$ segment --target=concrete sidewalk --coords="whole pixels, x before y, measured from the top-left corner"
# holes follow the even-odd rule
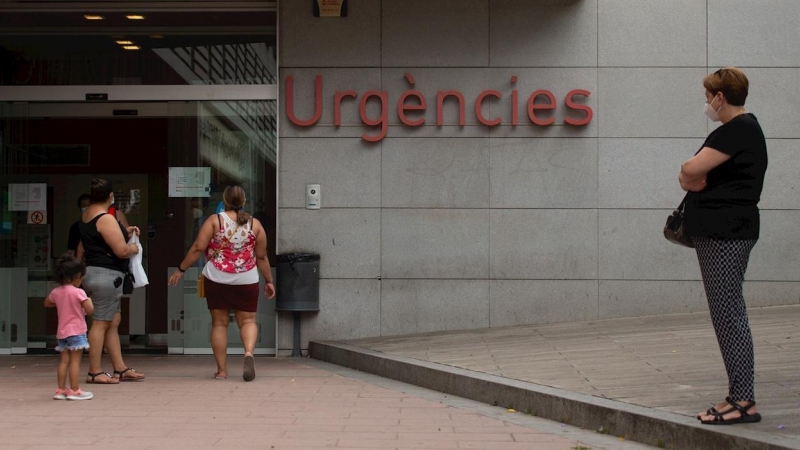
[[[315,357],[370,371],[370,366],[376,366],[374,373],[392,377],[389,372],[409,374],[416,370],[426,372],[422,385],[437,371],[447,372],[446,388],[427,386],[490,401],[483,392],[470,396],[468,392],[456,389],[455,383],[483,383],[478,391],[485,391],[506,384],[515,389],[512,398],[527,390],[539,396],[538,400],[563,397],[564,402],[557,402],[557,414],[587,417],[580,405],[601,406],[602,415],[616,412],[630,414],[629,423],[616,419],[617,431],[625,434],[628,426],[642,441],[689,449],[688,440],[702,440],[695,448],[703,448],[709,442],[708,433],[719,433],[719,442],[736,442],[736,448],[800,448],[800,305],[749,310],[756,355],[756,395],[762,423],[724,427],[699,426],[692,416],[727,396],[727,379],[708,313],[703,313],[490,329],[358,340],[344,343],[314,343],[311,350]],[[662,441],[658,435],[649,436],[636,421],[645,418],[657,429],[659,420],[673,428],[670,435],[678,442]],[[602,426],[603,418],[589,415],[587,421]],[[538,414],[553,418],[546,406],[541,406]],[[572,402],[572,409],[564,409],[564,403]],[[364,360],[356,364],[359,351]]]
[[[306,358],[256,358],[257,378],[248,384],[241,380],[240,357],[232,357],[229,363],[231,379],[213,380],[215,365],[211,357],[167,356],[128,356],[125,361],[148,375],[145,381],[106,385],[81,385],[96,395],[91,401],[53,401],[58,355],[47,356],[0,356],[0,449],[131,449],[240,449],[244,448],[281,449],[382,449],[605,450],[645,450],[644,445],[475,402],[461,399]]]

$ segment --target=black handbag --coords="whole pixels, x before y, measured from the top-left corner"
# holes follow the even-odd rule
[[[675,244],[691,248],[695,248],[692,239],[686,234],[684,217],[686,198],[685,196],[684,199],[675,211],[668,217],[663,231],[666,239]]]
[[[133,285],[134,279],[133,275],[129,272],[126,272],[123,279],[123,295],[129,295],[133,293],[134,289]]]

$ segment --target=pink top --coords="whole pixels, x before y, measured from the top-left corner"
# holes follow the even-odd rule
[[[222,272],[239,274],[253,270],[256,266],[255,248],[256,238],[249,223],[237,228],[236,222],[223,213],[223,227],[212,238],[206,250],[206,259],[210,258],[226,241],[225,247],[214,256],[210,261],[216,269]]]
[[[58,322],[57,339],[66,339],[67,337],[79,335],[87,333],[87,327],[85,317],[85,311],[81,303],[89,298],[86,293],[81,289],[68,284],[57,287],[50,292],[49,298],[56,306],[58,314]]]

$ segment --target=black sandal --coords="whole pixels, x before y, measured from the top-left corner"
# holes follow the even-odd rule
[[[86,380],[86,383],[93,384],[118,384],[119,381],[115,381],[116,379],[109,373],[101,371],[102,372],[91,373],[93,372],[87,372],[87,375],[91,378],[88,380]],[[108,377],[111,381],[107,382],[100,382],[95,380],[96,376],[104,375]]]
[[[114,370],[115,379],[118,379],[120,382],[125,381],[140,381],[145,379],[145,376],[137,377],[123,377],[124,373],[129,372],[138,373],[134,368],[129,367],[121,371]]]
[[[742,406],[733,401],[727,400],[731,408],[723,412],[719,412],[714,407],[709,410],[715,418],[710,421],[701,421],[702,424],[713,425],[729,425],[743,423],[756,423],[761,421],[761,416],[759,412],[751,415],[746,412],[757,404],[755,401],[749,401],[746,405]],[[740,415],[738,418],[724,419],[723,416],[734,411],[738,411]]]
[[[696,415],[697,420],[701,420],[702,416],[707,415],[705,416],[715,415],[715,413],[719,413],[718,412],[715,407],[710,407],[705,413],[705,414],[701,413]],[[725,398],[725,402],[731,403],[731,400],[729,396]]]

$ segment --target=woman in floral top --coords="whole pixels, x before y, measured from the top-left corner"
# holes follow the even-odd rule
[[[205,293],[212,320],[211,343],[217,366],[215,378],[224,380],[228,374],[226,360],[229,311],[234,310],[245,352],[243,378],[247,382],[255,378],[255,373],[253,353],[258,335],[256,315],[259,293],[259,271],[266,281],[265,294],[270,298],[274,297],[275,289],[267,256],[267,241],[266,232],[261,223],[243,210],[245,203],[245,192],[241,186],[228,186],[223,193],[224,211],[207,219],[201,228],[195,241],[184,259],[169,279],[169,284],[173,286],[181,279],[186,268],[191,267],[204,252],[207,262],[203,269]]]

